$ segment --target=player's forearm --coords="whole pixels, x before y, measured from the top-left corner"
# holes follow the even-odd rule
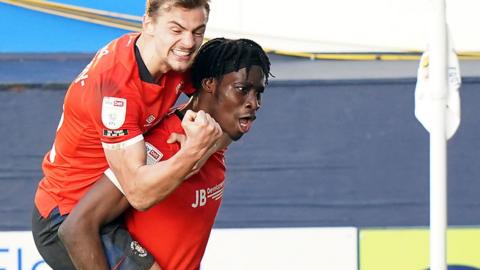
[[[176,133],[172,133],[167,142],[172,143],[176,141],[180,142],[181,148],[175,155],[166,161],[162,161],[154,165],[146,165],[145,146],[142,141],[117,151],[105,149],[106,157],[112,170],[118,179],[126,197],[131,205],[138,210],[145,210],[164,198],[169,194],[192,172],[195,165],[215,143],[222,133],[220,126],[207,114],[202,111],[195,113],[191,111],[187,111],[182,122],[182,126],[185,132],[184,138],[180,140],[171,138]]]
[[[201,157],[198,153],[194,153],[182,149],[169,159],[152,165],[145,165],[139,167],[129,175],[125,174],[122,176],[126,179],[124,187],[125,195],[131,206],[138,210],[142,211],[146,210],[166,197],[182,183],[186,176],[190,174],[195,165]]]

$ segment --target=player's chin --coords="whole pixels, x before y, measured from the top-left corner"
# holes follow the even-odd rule
[[[172,63],[170,63],[170,65],[172,68],[172,70],[179,72],[184,72],[188,70],[191,66],[192,64],[192,60],[187,60],[189,61],[172,61]]]
[[[237,141],[245,134],[241,132],[236,132],[234,133],[230,133],[229,136],[232,141]]]
[[[172,66],[172,70],[176,71],[177,72],[183,72],[187,71],[190,67],[191,65],[189,64],[187,65],[176,65]]]

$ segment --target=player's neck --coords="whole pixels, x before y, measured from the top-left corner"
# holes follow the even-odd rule
[[[202,110],[205,112],[210,114],[210,106],[208,106],[210,102],[205,100],[207,98],[203,97],[203,98],[200,97],[201,93],[200,93],[191,97],[187,104],[182,108],[182,111],[185,112],[188,110],[191,110],[195,112]]]
[[[148,39],[152,39],[147,35],[141,34],[135,43],[138,48],[143,61],[144,61],[145,65],[150,73],[156,81],[159,81],[162,75],[166,73],[170,70],[170,67],[159,58],[155,50],[153,41]]]
[[[223,133],[219,139],[217,141],[217,145],[216,143],[217,148],[217,152],[219,150],[222,150],[226,148],[233,142],[231,138],[229,137],[227,133],[223,132]]]

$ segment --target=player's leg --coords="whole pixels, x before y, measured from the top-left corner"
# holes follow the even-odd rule
[[[40,254],[48,265],[53,269],[76,270],[65,248],[57,235],[58,229],[64,220],[65,216],[60,215],[58,208],[54,208],[47,218],[43,218],[39,213],[35,205],[32,215],[32,232],[35,244]]]
[[[160,269],[160,267],[155,263],[152,255],[136,241],[132,238],[130,234],[123,225],[123,220],[119,219],[103,227],[100,232],[102,241],[107,259],[112,269],[125,270],[135,269],[139,270]]]
[[[125,229],[117,220],[105,226],[101,231],[101,241],[104,248],[107,259],[109,265],[111,265],[110,269],[117,269],[142,270],[144,269],[157,270],[161,269],[158,264],[154,262],[152,256],[149,254],[145,256],[145,252],[143,248],[131,238],[130,234]],[[32,218],[32,232],[35,243],[39,252],[49,266],[53,269],[76,270],[62,242],[58,236],[58,229],[65,219],[66,215],[63,216],[59,214],[58,208],[54,209],[46,219],[41,216],[35,206]]]

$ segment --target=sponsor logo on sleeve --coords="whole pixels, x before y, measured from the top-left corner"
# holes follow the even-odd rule
[[[123,107],[124,105],[124,101],[122,100],[115,100],[113,104],[113,106],[118,107]]]
[[[145,143],[147,154],[147,164],[149,165],[154,164],[159,162],[163,156],[163,153],[161,152],[155,147],[151,144],[147,142]]]
[[[102,122],[106,128],[114,130],[114,129],[118,129],[122,126],[125,121],[127,102],[127,100],[123,98],[111,97],[104,97],[102,104],[102,111],[101,115],[102,119]]]

